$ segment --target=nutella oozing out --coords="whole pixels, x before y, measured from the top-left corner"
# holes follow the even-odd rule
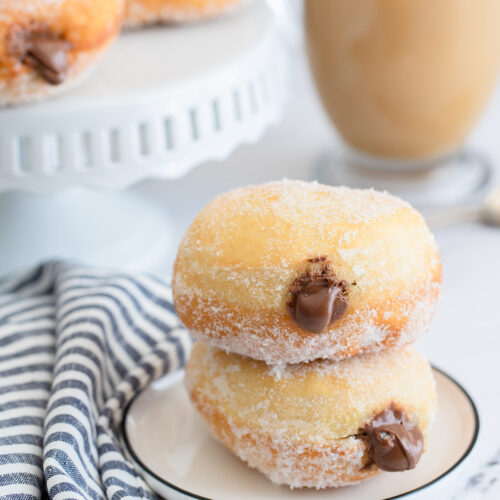
[[[34,24],[27,27],[17,27],[10,32],[8,38],[9,52],[12,56],[17,57],[24,64],[33,68],[44,80],[53,85],[61,84],[66,79],[68,68],[68,53],[71,48],[71,43],[48,32],[46,28]]]
[[[304,330],[313,333],[321,333],[330,325],[342,317],[346,310],[348,303],[346,291],[347,283],[335,276],[325,256],[308,259],[308,263],[322,267],[318,270],[308,270],[295,281],[292,286],[292,299],[289,304],[289,310],[296,323]]]
[[[423,450],[423,436],[417,425],[409,420],[404,412],[391,405],[391,407],[376,415],[371,422],[364,426],[358,435],[368,443],[370,459],[379,469],[391,472],[413,469],[418,462]]]
[[[70,45],[66,40],[37,37],[31,40],[29,48],[24,58],[24,63],[34,68],[42,78],[44,78],[49,84],[57,85],[63,82],[66,76],[68,67],[67,55]]]

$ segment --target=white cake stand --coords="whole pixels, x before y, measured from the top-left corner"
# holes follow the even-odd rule
[[[252,2],[240,11],[211,22],[178,27],[156,28],[123,34],[92,77],[79,88],[61,97],[44,102],[0,111],[0,192],[13,191],[54,195],[50,199],[11,193],[0,195],[0,212],[17,235],[15,239],[0,220],[0,273],[53,255],[84,259],[95,264],[109,264],[101,255],[114,255],[113,265],[127,267],[156,268],[159,266],[137,265],[138,245],[123,244],[132,238],[162,254],[169,244],[168,220],[151,206],[144,205],[138,210],[139,199],[130,200],[131,192],[110,193],[105,196],[82,188],[121,190],[145,178],[175,179],[202,162],[226,158],[239,144],[257,141],[267,128],[278,119],[286,96],[287,53],[274,16],[264,2]],[[96,227],[118,228],[126,220],[128,231],[119,236],[117,231],[96,231]],[[20,252],[19,243],[31,241],[31,246]],[[79,186],[71,195],[58,192]]]

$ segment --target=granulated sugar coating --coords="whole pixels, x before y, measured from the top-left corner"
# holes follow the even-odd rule
[[[138,27],[147,24],[162,23],[178,23],[189,22],[212,18],[231,11],[248,2],[248,0],[125,0],[125,11],[124,26],[131,28]]]
[[[423,219],[410,205],[386,193],[286,180],[231,191],[215,199],[202,210],[188,230],[181,244],[175,264],[173,286],[176,309],[180,317],[196,338],[230,351],[242,354],[274,364],[303,362],[319,358],[340,359],[366,352],[372,352],[411,342],[428,327],[438,299],[441,280],[441,264],[436,244]],[[320,333],[308,333],[295,322],[290,307],[293,285],[300,276],[321,274],[326,268],[339,280],[345,281],[348,306],[345,314]]]
[[[59,8],[66,0],[0,0],[0,23],[10,20],[16,15],[21,12],[28,16],[37,14],[42,9],[52,9]]]
[[[245,357],[227,353],[202,343],[196,343],[186,370],[186,385],[193,401],[213,434],[239,457],[268,476],[275,483],[298,487],[306,486],[320,488],[350,484],[367,478],[377,473],[378,469],[370,461],[366,442],[357,436],[360,431],[378,413],[394,405],[404,412],[420,429],[426,441],[435,406],[435,389],[430,367],[413,347],[389,350],[376,355],[366,355],[339,362],[320,361],[304,364],[283,366],[278,369]]]

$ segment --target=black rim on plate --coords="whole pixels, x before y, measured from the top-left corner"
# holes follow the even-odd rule
[[[457,468],[469,455],[477,442],[480,426],[480,420],[478,411],[476,406],[470,395],[461,384],[448,374],[432,364],[432,368],[451,381],[460,389],[468,401],[473,411],[475,423],[474,433],[468,447],[461,457],[448,469],[440,475],[427,483],[423,485],[399,495],[389,497],[383,500],[392,500],[406,497],[411,494],[424,489],[432,485],[437,482]],[[202,500],[215,500],[183,489],[164,479],[153,471],[138,457],[130,443],[126,429],[126,422],[129,411],[132,405],[136,399],[141,393],[136,394],[125,408],[121,425],[121,434],[126,450],[137,464],[152,477],[159,482],[168,487],[191,498]]]

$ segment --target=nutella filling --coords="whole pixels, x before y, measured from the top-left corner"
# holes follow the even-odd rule
[[[369,453],[371,461],[380,469],[391,472],[413,469],[418,462],[423,450],[423,436],[417,425],[409,421],[405,413],[392,406],[377,415],[369,423],[363,427],[358,435],[369,444]]]
[[[7,39],[9,46],[9,54],[20,59],[22,63],[29,66],[35,70],[44,80],[53,85],[61,84],[66,79],[68,68],[68,52],[71,48],[71,44],[67,41],[52,34],[45,27],[31,23],[24,27],[18,26],[9,33]]]
[[[312,264],[319,264],[323,267],[319,273],[308,271],[302,276],[296,279],[292,287],[292,299],[289,306],[292,317],[301,328],[311,333],[321,333],[330,325],[344,315],[348,304],[346,293],[346,282],[335,277],[325,257],[319,257],[308,260]]]
[[[24,58],[23,62],[31,67],[44,79],[49,83],[53,85],[61,84],[65,79],[67,74],[68,66],[67,54],[70,47],[69,42],[59,39],[37,37],[30,40],[29,47]]]

